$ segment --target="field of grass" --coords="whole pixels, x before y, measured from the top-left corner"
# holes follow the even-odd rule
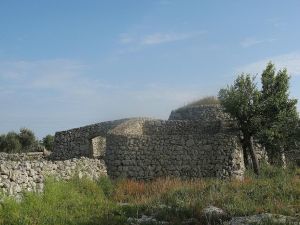
[[[30,193],[25,193],[23,200],[19,203],[10,198],[4,198],[0,206],[0,224],[6,225],[13,224],[76,224],[80,225],[95,224],[127,224],[127,217],[138,217],[142,215],[155,215],[156,218],[176,224],[180,224],[185,218],[201,218],[201,210],[210,204],[223,209],[232,216],[239,216],[256,214],[266,212],[294,216],[300,215],[300,169],[284,169],[264,167],[259,177],[249,173],[243,181],[233,180],[226,180],[206,179],[190,181],[184,181],[177,179],[161,179],[146,183],[129,180],[110,181],[106,176],[96,182],[85,179],[74,178],[66,182],[54,180],[50,178],[46,182],[44,194]]]

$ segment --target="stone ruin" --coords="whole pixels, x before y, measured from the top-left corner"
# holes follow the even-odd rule
[[[113,178],[131,178],[141,180],[150,180],[159,177],[172,177],[191,178],[214,177],[222,178],[231,177],[242,178],[245,169],[243,160],[241,147],[238,137],[238,132],[229,116],[223,113],[222,109],[217,105],[207,105],[203,106],[191,107],[178,109],[172,112],[168,120],[158,120],[146,118],[134,118],[100,123],[87,126],[66,131],[57,132],[55,136],[55,145],[52,157],[59,159],[68,159],[81,156],[90,157],[99,157],[105,160],[108,175]]]
[[[106,174],[112,178],[129,178],[139,180],[150,180],[160,177],[179,177],[185,179],[191,179],[208,177],[225,178],[242,178],[245,170],[241,145],[238,136],[239,132],[234,122],[228,115],[224,113],[219,105],[204,105],[200,106],[185,107],[172,111],[168,120],[161,120],[146,118],[134,118],[103,122],[56,133],[53,153],[45,159],[41,153],[33,154],[19,154],[13,155],[0,153],[0,190],[10,195],[17,195],[24,190],[31,191],[42,191],[45,177],[50,175],[58,178],[67,180],[76,174],[80,177],[85,176],[95,179]],[[257,148],[258,159],[263,159],[264,155],[260,148]],[[300,158],[298,153],[289,155],[291,159]]]
[[[197,106],[189,106],[180,108],[171,112],[168,120],[161,120],[146,118],[133,118],[99,123],[56,133],[55,138],[55,145],[52,157],[59,159],[68,159],[80,156],[102,158],[105,162],[108,175],[113,178],[129,178],[141,180],[149,180],[161,177],[178,177],[186,179],[191,178],[213,177],[222,178],[242,178],[245,170],[241,144],[239,138],[239,132],[235,123],[228,114],[224,113],[220,105],[201,105]],[[255,149],[259,161],[267,159],[266,154],[258,144]],[[295,151],[290,151],[287,155],[287,161],[299,160],[299,154]]]

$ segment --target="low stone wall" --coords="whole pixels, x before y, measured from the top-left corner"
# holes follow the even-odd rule
[[[97,179],[101,176],[106,175],[106,168],[103,160],[86,158],[82,157],[77,159],[76,158],[68,160],[52,161],[41,158],[39,159],[23,160],[25,154],[20,155],[16,154],[11,155],[2,153],[0,156],[0,192],[9,195],[17,196],[24,191],[33,191],[42,192],[44,185],[44,180],[46,176],[53,176],[54,178],[66,180],[77,174],[80,177],[86,176],[92,179]]]
[[[107,138],[107,147],[105,160],[107,167],[108,175],[113,178],[123,177],[144,180],[150,180],[159,177],[172,177],[191,178],[214,177],[224,178],[229,177],[242,177],[244,172],[244,166],[242,158],[242,152],[238,140],[234,135],[219,133],[214,135],[168,135],[160,136],[154,135],[130,136],[112,135]]]
[[[0,160],[20,161],[26,161],[39,160],[44,158],[44,153],[42,152],[38,152],[20,153],[9,153],[11,154],[0,152]]]

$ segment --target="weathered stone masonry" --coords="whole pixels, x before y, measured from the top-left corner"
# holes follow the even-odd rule
[[[67,180],[71,178],[72,176],[77,175],[81,177],[85,176],[96,180],[101,176],[106,175],[106,169],[104,160],[87,158],[83,157],[66,160],[58,160],[56,161],[48,160],[43,157],[43,153],[25,154],[12,154],[0,153],[0,191],[7,195],[18,196],[24,191],[35,191],[39,192],[43,191],[45,177],[49,176],[53,176],[58,179]]]
[[[103,157],[105,152],[105,159],[108,175],[114,178],[120,177],[124,177],[147,180],[158,177],[173,176],[185,178],[212,177],[241,177],[243,174],[244,166],[241,154],[241,147],[237,138],[237,130],[232,126],[234,125],[227,115],[223,113],[220,107],[216,106],[202,106],[204,107],[194,109],[186,115],[180,115],[184,111],[172,111],[170,119],[176,115],[177,120],[156,120],[144,118],[129,119],[102,123],[57,133],[55,137],[55,149],[53,156],[59,158],[67,158],[81,156],[92,156],[97,151],[97,141],[93,141],[98,136],[102,142],[100,149],[103,154],[97,154]]]
[[[121,120],[111,121],[99,123],[69,130],[66,131],[56,132],[55,136],[54,149],[53,153],[51,157],[55,159],[68,159],[82,156],[89,157],[100,156],[104,154],[105,149],[105,139],[108,132],[115,127],[123,123],[129,119],[123,119]],[[101,143],[97,146],[95,146],[95,142]],[[97,149],[93,149],[94,146]]]
[[[0,153],[0,190],[7,194],[18,196],[23,191],[42,191],[45,177],[49,175],[57,178],[66,180],[75,175],[80,177],[85,176],[95,179],[107,174],[113,178],[131,178],[141,180],[149,180],[161,177],[180,177],[186,179],[191,178],[214,177],[224,178],[231,177],[242,177],[245,169],[242,155],[242,151],[235,123],[222,110],[218,105],[190,107],[181,108],[172,112],[168,120],[158,120],[143,118],[135,118],[104,122],[60,132],[55,133],[55,148],[50,157],[45,158],[42,153],[19,154],[10,154]],[[295,150],[288,160],[299,159],[299,151]],[[258,148],[260,157],[264,157],[260,148]]]
[[[219,132],[214,134],[210,133],[202,133],[176,134],[170,135],[166,134],[148,135],[144,134],[140,135],[116,135],[112,134],[107,140],[106,160],[108,175],[114,178],[121,177],[125,177],[137,179],[148,180],[159,177],[174,177],[189,178],[212,177],[242,177],[244,167],[239,143],[235,135]]]

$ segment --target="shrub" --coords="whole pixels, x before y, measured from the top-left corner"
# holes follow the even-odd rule
[[[14,132],[10,132],[5,135],[1,135],[0,138],[0,151],[10,153],[17,153],[35,151],[37,150],[39,144],[33,132],[30,130],[26,128],[21,128],[19,133]]]
[[[111,197],[114,191],[114,186],[110,179],[106,176],[103,176],[99,178],[98,183],[103,192],[105,196],[109,198],[110,197]]]
[[[18,134],[17,134],[14,132],[8,132],[4,139],[2,136],[3,141],[2,145],[3,149],[4,152],[13,153],[17,153],[21,152],[22,145],[21,144],[19,140]]]
[[[54,136],[52,135],[48,135],[44,137],[42,141],[43,146],[48,150],[51,151],[53,150],[54,142]]]
[[[18,134],[19,138],[19,139],[23,149],[27,149],[34,145],[36,141],[36,138],[33,132],[29,129],[25,128],[21,128],[20,131],[19,136]]]

